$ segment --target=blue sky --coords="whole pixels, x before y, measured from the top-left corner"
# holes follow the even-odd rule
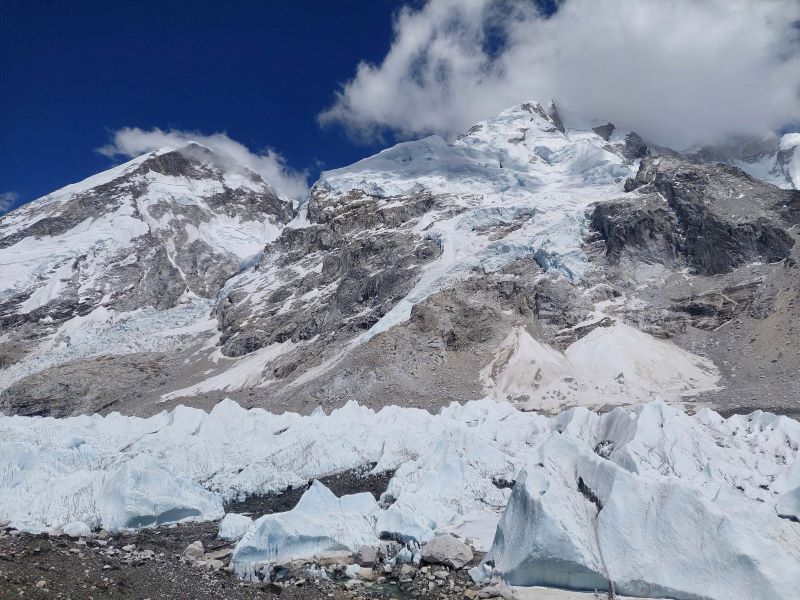
[[[295,171],[305,172],[312,183],[320,170],[345,166],[397,140],[435,133],[450,137],[512,105],[525,101],[556,99],[564,115],[612,122],[660,144],[680,148],[696,143],[712,143],[732,134],[762,135],[797,128],[800,118],[800,3],[795,0],[671,0],[261,0],[229,0],[224,3],[182,0],[0,0],[0,212],[104,169],[141,150],[153,128],[210,135],[222,131],[257,155],[271,147],[284,158],[248,156],[296,183]],[[123,152],[111,158],[96,151],[112,142]],[[120,138],[126,127],[146,130]]]
[[[293,168],[314,170],[346,165],[376,150],[380,144],[354,144],[340,127],[319,127],[316,115],[332,103],[338,84],[351,77],[359,60],[381,60],[391,41],[391,15],[399,3],[388,0],[319,0],[272,2],[230,0],[224,3],[165,0],[126,2],[92,0],[70,1],[0,1],[0,192],[16,191],[19,205],[112,165],[112,160],[93,151],[109,141],[110,131],[127,126],[171,128],[209,133],[223,131],[256,151],[268,145],[279,150]]]

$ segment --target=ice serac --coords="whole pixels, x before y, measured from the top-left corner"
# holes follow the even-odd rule
[[[103,528],[114,531],[126,528],[137,528],[176,522],[189,519],[198,520],[215,520],[223,515],[222,503],[219,497],[202,488],[198,483],[183,477],[175,477],[150,457],[140,455],[119,467],[104,483],[97,502],[100,524]]]
[[[237,541],[243,537],[245,533],[249,530],[253,523],[253,519],[243,514],[231,513],[227,513],[220,523],[218,534],[220,538]]]
[[[288,512],[264,515],[257,520],[235,547],[231,561],[234,570],[242,576],[252,576],[257,568],[294,559],[345,550],[355,552],[361,545],[375,545],[380,541],[375,535],[374,523],[379,507],[374,497],[369,493],[352,494],[338,498],[319,481],[314,481],[295,507]]]
[[[750,484],[742,484],[743,465],[760,460],[754,456],[731,462],[721,439],[700,432],[709,425],[766,441],[756,455],[769,453],[782,434],[764,439],[765,428],[779,433],[781,424],[765,422],[762,415],[732,419],[721,428],[722,422],[713,413],[704,412],[696,421],[655,402],[628,414],[618,409],[600,418],[575,410],[561,416],[564,435],[551,437],[538,447],[515,486],[485,562],[511,585],[549,585],[578,590],[602,589],[629,596],[690,600],[705,599],[790,598],[800,583],[800,530],[776,511],[776,493],[770,490],[775,474],[769,469]],[[479,577],[487,570],[476,569]]]
[[[515,584],[537,584],[592,590],[613,587],[619,595],[689,599],[789,598],[800,583],[800,530],[796,521],[800,422],[761,411],[725,418],[706,408],[691,416],[661,401],[599,413],[576,407],[553,417],[519,410],[509,404],[488,399],[444,407],[438,414],[394,406],[376,412],[352,403],[327,415],[274,414],[225,401],[209,412],[183,407],[146,419],[118,415],[69,418],[0,417],[0,518],[25,531],[42,532],[150,525],[169,520],[222,518],[222,501],[275,492],[352,469],[393,474],[380,503],[368,493],[337,497],[319,483],[312,484],[293,511],[265,516],[253,523],[225,517],[219,531],[244,535],[233,558],[237,571],[248,576],[275,562],[333,551],[353,551],[382,537],[424,543],[447,532],[476,539],[476,547],[491,549],[479,574],[496,574]]]

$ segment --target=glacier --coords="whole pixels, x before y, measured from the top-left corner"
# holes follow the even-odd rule
[[[471,536],[476,547],[492,548],[476,576],[497,576],[514,585],[547,585],[577,589],[613,584],[618,592],[645,597],[708,598],[787,598],[800,584],[800,532],[797,497],[800,493],[800,422],[763,412],[724,418],[705,407],[692,416],[659,400],[601,414],[580,407],[549,417],[489,398],[446,407],[437,414],[392,406],[376,411],[352,403],[325,415],[272,414],[260,409],[245,410],[227,399],[207,412],[182,406],[146,419],[115,414],[66,418],[2,416],[0,424],[0,518],[25,531],[55,533],[148,526],[179,520],[221,520],[224,501],[282,490],[354,468],[393,473],[383,504],[366,494],[337,498],[319,482],[312,485],[294,511],[265,516],[252,522],[226,515],[226,538],[243,536],[234,553],[233,568],[243,575],[277,560],[355,546],[385,537],[421,543],[444,531]],[[514,482],[513,492],[497,482]]]
[[[389,202],[400,202],[417,193],[428,193],[444,199],[443,209],[431,211],[415,225],[415,231],[439,242],[443,250],[441,257],[423,269],[415,288],[360,339],[366,340],[409,318],[412,306],[466,276],[474,269],[494,271],[523,256],[534,256],[542,268],[555,270],[570,278],[580,279],[590,266],[580,246],[587,229],[586,211],[593,202],[622,195],[624,179],[637,173],[639,159],[626,156],[626,132],[617,131],[607,140],[592,130],[564,129],[552,105],[548,110],[538,103],[525,103],[513,107],[488,120],[478,123],[452,144],[437,136],[404,142],[344,168],[323,172],[312,193],[326,197],[328,202],[345,201],[349,194],[357,190]],[[497,242],[480,233],[480,228],[524,214],[533,215],[518,229]]]

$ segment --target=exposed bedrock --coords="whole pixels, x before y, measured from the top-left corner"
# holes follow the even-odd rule
[[[636,177],[626,181],[625,190],[639,192],[636,196],[597,206],[592,215],[592,224],[603,237],[609,254],[618,254],[626,247],[655,259],[659,250],[667,261],[678,255],[699,274],[710,275],[725,273],[749,261],[775,262],[788,257],[794,242],[786,227],[797,222],[797,208],[800,203],[800,191],[781,189],[753,178],[737,168],[724,165],[700,165],[670,156],[644,157]]]
[[[435,199],[430,194],[418,194],[387,206],[387,201],[360,193],[349,195],[346,200],[327,201],[323,193],[316,193],[309,202],[308,211],[309,225],[299,228],[285,228],[277,240],[266,249],[255,275],[235,283],[216,309],[222,332],[223,353],[228,356],[240,356],[274,343],[307,341],[316,336],[321,343],[335,339],[351,337],[370,328],[412,289],[419,275],[419,267],[439,256],[442,250],[435,240],[421,236],[410,229],[410,222],[431,207]]]
[[[522,326],[562,348],[589,331],[561,331],[580,322],[591,311],[591,300],[562,276],[545,276],[531,257],[517,261],[495,273],[478,272],[447,289],[432,295],[412,308],[410,319],[376,336],[354,349],[331,369],[300,385],[275,385],[256,392],[251,401],[262,395],[271,402],[307,410],[318,405],[339,406],[352,399],[378,409],[390,398],[393,404],[437,410],[451,402],[483,397],[486,393],[479,372],[494,359],[498,347],[514,326]]]

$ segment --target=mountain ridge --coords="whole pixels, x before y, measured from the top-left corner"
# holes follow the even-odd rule
[[[526,102],[478,124],[451,144],[435,136],[402,143],[344,168],[323,173],[299,208],[280,198],[259,176],[198,145],[156,151],[86,180],[95,185],[82,193],[76,183],[0,218],[0,260],[6,273],[26,257],[31,266],[0,292],[0,318],[6,331],[0,339],[0,411],[57,415],[113,409],[145,414],[188,400],[203,406],[229,394],[248,405],[265,405],[309,412],[318,404],[337,405],[350,396],[374,406],[388,401],[433,409],[449,400],[475,398],[500,388],[477,375],[504,353],[504,339],[517,328],[560,353],[589,334],[598,324],[629,323],[658,338],[667,338],[702,357],[710,352],[693,338],[709,333],[693,314],[706,300],[658,298],[684,285],[670,282],[694,264],[690,287],[716,287],[707,277],[748,280],[729,284],[750,294],[785,278],[774,265],[753,268],[750,263],[796,260],[797,193],[762,184],[739,169],[706,164],[700,153],[658,159],[638,135],[608,126],[576,131],[564,126],[555,108]],[[82,224],[95,238],[67,261],[45,260],[46,241]],[[59,198],[70,198],[80,208],[61,216],[33,218]],[[718,241],[698,245],[706,238],[697,226],[715,213]],[[120,204],[107,224],[89,212],[99,202]],[[562,408],[576,399],[568,384],[551,409]],[[538,393],[519,402],[532,409],[550,406]],[[756,171],[774,159],[756,152],[749,168]],[[142,234],[115,246],[128,223]],[[720,191],[727,185],[743,189],[738,204]],[[82,271],[74,263],[84,254],[100,266]],[[793,165],[789,150],[782,150],[781,165]],[[676,195],[691,180],[696,192]],[[666,277],[670,284],[657,292],[657,279]],[[126,389],[104,379],[110,371]],[[591,402],[616,402],[602,393]],[[724,315],[742,310],[728,303]],[[702,208],[709,197],[719,209]],[[127,389],[147,381],[135,395]]]

